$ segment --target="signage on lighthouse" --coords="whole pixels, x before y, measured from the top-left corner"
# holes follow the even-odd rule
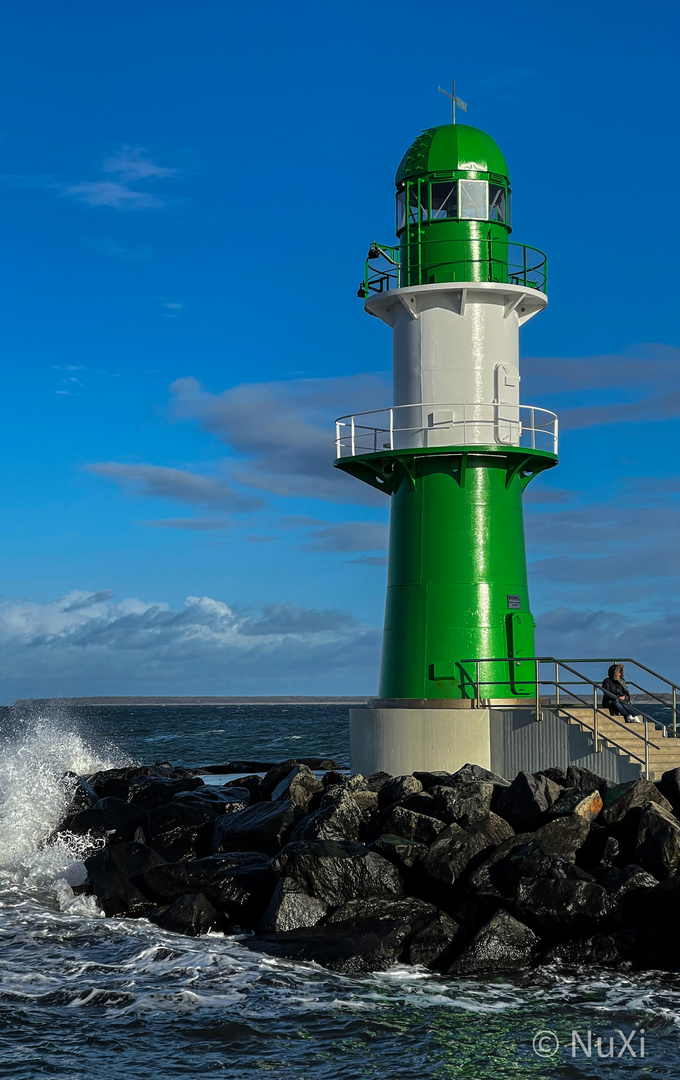
[[[491,136],[474,126],[452,123],[425,129],[407,150],[396,172],[396,245],[372,243],[360,292],[366,311],[391,328],[393,351],[393,404],[374,412],[342,417],[336,422],[336,467],[385,492],[391,503],[387,594],[379,695],[372,708],[351,711],[352,766],[364,772],[383,768],[394,773],[463,763],[458,759],[482,761],[470,710],[480,702],[471,679],[483,680],[485,703],[491,707],[516,705],[531,694],[520,661],[534,655],[534,622],[529,605],[521,493],[537,474],[557,464],[557,416],[520,400],[519,328],[546,307],[546,259],[542,252],[511,239],[510,176],[504,156]]]

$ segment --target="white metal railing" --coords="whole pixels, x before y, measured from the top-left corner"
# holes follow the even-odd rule
[[[506,405],[494,403],[414,403],[340,417],[336,421],[336,459],[387,450],[429,447],[483,445],[504,445],[545,451],[556,454],[558,446],[558,417],[548,410],[526,405]]]

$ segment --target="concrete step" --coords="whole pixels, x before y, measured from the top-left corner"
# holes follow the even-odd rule
[[[604,715],[598,714],[598,737],[634,764],[645,758],[644,724],[629,725],[625,726]],[[663,738],[663,727],[649,723],[647,729],[649,741],[657,746],[649,746],[649,762],[651,779],[659,779],[664,772],[680,767],[680,739]],[[568,722],[591,734],[593,733],[593,712],[589,708],[576,706],[567,706],[568,712],[557,710]]]

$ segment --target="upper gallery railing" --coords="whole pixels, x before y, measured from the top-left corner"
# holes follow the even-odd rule
[[[357,294],[362,298],[396,288],[443,281],[494,281],[529,287],[546,293],[547,283],[547,258],[541,250],[513,242],[489,238],[456,239],[412,241],[408,246],[399,247],[371,244],[365,266],[365,275]],[[401,254],[406,251],[408,263],[401,264]]]

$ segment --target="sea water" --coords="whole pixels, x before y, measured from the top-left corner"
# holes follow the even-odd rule
[[[103,707],[31,713],[0,709],[0,1076],[21,1080],[53,1076],[69,1080],[173,1080],[193,1076],[250,1080],[272,1074],[284,1080],[484,1078],[680,1076],[680,977],[657,972],[627,975],[583,971],[566,974],[544,969],[490,978],[445,980],[422,969],[401,965],[381,974],[353,978],[253,952],[241,937],[212,934],[196,939],[167,933],[143,920],[104,919],[93,898],[74,895],[89,849],[85,841],[46,843],[66,803],[61,774],[161,759],[191,767],[245,758],[275,761],[294,756],[327,756],[348,764],[347,714],[342,706],[295,706]]]

